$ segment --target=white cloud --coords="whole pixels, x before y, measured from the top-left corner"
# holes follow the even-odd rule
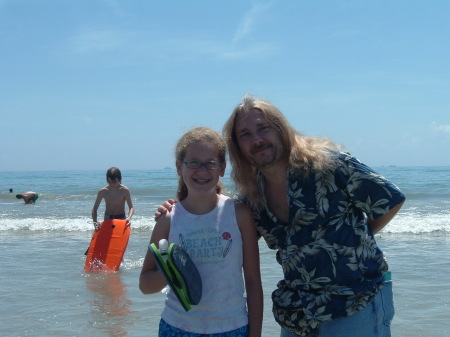
[[[130,64],[147,63],[151,60],[159,62],[167,60],[183,62],[187,60],[201,59],[205,57],[219,60],[236,59],[249,59],[257,55],[273,55],[279,51],[269,41],[259,42],[253,42],[237,47],[237,43],[250,37],[256,31],[256,26],[262,22],[261,17],[265,16],[265,12],[274,4],[270,2],[265,4],[254,3],[249,11],[243,15],[231,41],[220,41],[214,36],[193,34],[187,32],[183,35],[172,36],[170,32],[154,30],[142,31],[137,30],[99,29],[95,27],[87,27],[80,31],[69,40],[69,51],[77,57],[83,55],[88,57],[92,55],[96,57],[100,54],[104,54],[108,56],[106,63],[114,65],[125,63]],[[120,12],[119,8],[114,0],[103,0],[112,7],[115,11]]]
[[[268,10],[272,5],[271,3],[265,4],[255,3],[250,10],[246,13],[242,19],[239,24],[232,40],[233,45],[245,38],[253,32],[256,23],[263,21],[260,17],[264,17],[264,11]]]
[[[431,125],[431,127],[434,131],[447,133],[450,134],[450,125],[439,125],[435,122],[432,122]]]
[[[151,60],[159,62],[166,60],[181,62],[203,58],[215,58],[220,60],[233,59],[249,59],[257,55],[270,55],[276,53],[277,49],[272,47],[269,43],[253,43],[237,48],[224,41],[219,41],[210,37],[201,35],[171,36],[165,33],[152,31],[131,31],[86,29],[71,38],[69,47],[72,54],[78,55],[95,56],[101,54],[108,54],[107,64],[140,63],[147,63]]]

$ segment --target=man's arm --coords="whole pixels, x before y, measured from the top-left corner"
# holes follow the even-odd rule
[[[173,203],[174,205],[176,202],[176,200],[172,199],[168,199],[167,201],[163,202],[163,204],[158,207],[157,211],[155,211],[155,221],[158,221],[159,218],[169,212],[170,213],[173,207]]]
[[[371,230],[374,235],[384,228],[393,218],[398,212],[404,204],[404,200],[402,202],[398,204],[386,213],[378,218],[374,220],[368,219],[368,224],[371,229]]]

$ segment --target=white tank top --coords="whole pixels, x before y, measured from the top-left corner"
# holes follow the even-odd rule
[[[211,212],[201,215],[195,215],[187,212],[180,202],[176,203],[171,213],[171,222],[168,243],[178,243],[182,245],[196,265],[202,278],[202,298],[198,305],[193,305],[191,310],[186,312],[178,301],[175,294],[170,290],[161,316],[164,321],[175,327],[186,331],[203,334],[221,333],[237,329],[248,324],[242,267],[243,263],[242,240],[235,213],[235,201],[228,197],[221,195],[218,204]]]

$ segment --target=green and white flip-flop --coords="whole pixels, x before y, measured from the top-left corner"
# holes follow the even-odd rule
[[[197,305],[200,301],[202,294],[202,281],[199,273],[194,263],[181,245],[174,243],[170,244],[166,250],[167,242],[165,239],[165,244],[162,239],[159,244],[160,249],[153,243],[149,245],[149,249],[156,261],[160,270],[163,274],[171,288],[174,292],[182,306],[187,311],[191,310],[191,305]]]

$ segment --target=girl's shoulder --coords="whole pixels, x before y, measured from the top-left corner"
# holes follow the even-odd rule
[[[250,216],[251,218],[251,210],[249,206],[245,203],[241,201],[234,199],[232,199],[234,203],[236,212],[236,216],[238,217],[238,220],[240,216]]]

